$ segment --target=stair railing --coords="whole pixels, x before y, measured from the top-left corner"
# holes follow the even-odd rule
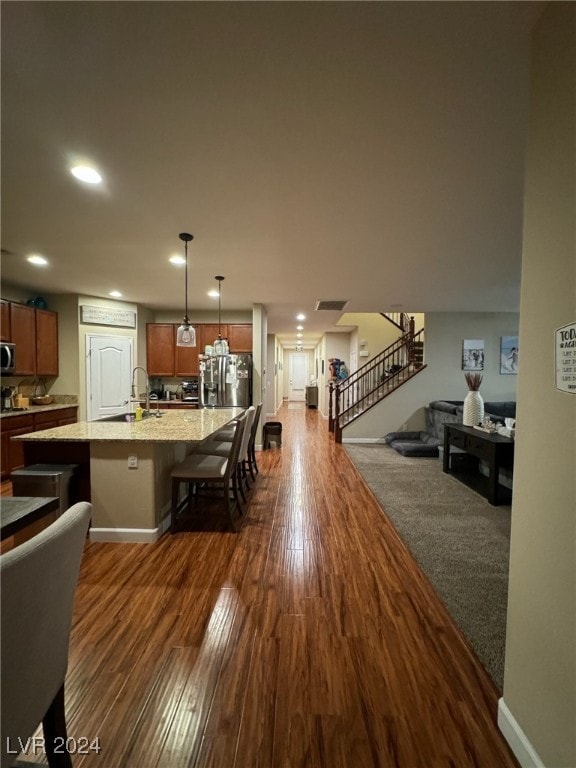
[[[409,331],[411,317],[405,312],[385,312],[380,314],[398,328],[404,333]]]
[[[423,367],[423,347],[424,331],[414,332],[414,319],[410,318],[408,331],[342,382],[329,382],[329,430],[334,432],[336,442],[341,442],[343,427],[359,416],[369,408],[375,405],[410,378]]]

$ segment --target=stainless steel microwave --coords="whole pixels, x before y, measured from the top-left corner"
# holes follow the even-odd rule
[[[5,375],[10,375],[15,373],[15,344],[6,342],[0,342],[0,372]]]

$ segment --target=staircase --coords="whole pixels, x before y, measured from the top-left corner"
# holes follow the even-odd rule
[[[342,382],[329,382],[329,428],[334,434],[335,441],[341,443],[343,429],[424,369],[424,331],[414,332],[414,318],[402,319],[407,323],[408,330],[378,355],[361,367]],[[396,325],[401,328],[400,321]]]

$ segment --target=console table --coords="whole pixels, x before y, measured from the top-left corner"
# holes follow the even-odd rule
[[[318,386],[306,386],[306,403],[308,408],[318,408]]]
[[[501,467],[512,468],[514,455],[514,440],[497,434],[485,432],[466,426],[458,424],[446,424],[444,431],[443,471],[450,473],[486,496],[489,502],[494,505],[503,503],[503,492],[507,490],[502,487],[499,482],[499,471]],[[470,471],[457,472],[451,465],[451,459],[450,446],[454,446],[479,460],[483,460],[487,463],[489,472],[487,482],[480,474],[477,465]]]

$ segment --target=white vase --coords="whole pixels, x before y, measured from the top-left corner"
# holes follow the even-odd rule
[[[469,391],[465,398],[463,406],[463,424],[467,426],[472,426],[480,424],[484,417],[484,403],[479,391]]]

